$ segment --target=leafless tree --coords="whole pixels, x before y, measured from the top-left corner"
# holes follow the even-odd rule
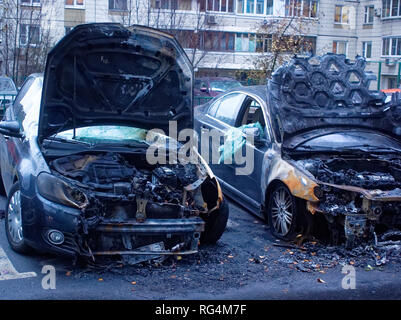
[[[183,8],[181,6],[183,2],[172,0],[165,2],[166,6],[162,8],[161,3],[154,0],[149,1],[135,0],[128,0],[126,10],[121,10],[117,21],[127,26],[134,24],[140,24],[167,31],[175,36],[176,38],[186,50],[187,54],[195,69],[203,59],[209,52],[202,45],[205,34],[211,27],[206,23],[205,12],[201,12],[199,1],[194,9],[189,6]],[[191,5],[193,3],[187,2]]]
[[[253,60],[254,70],[250,71],[250,77],[258,79],[265,79],[269,77],[277,67],[289,60],[295,55],[311,55],[315,49],[315,38],[309,36],[311,28],[317,24],[318,20],[303,16],[300,14],[287,17],[280,17],[265,21],[257,25],[259,46],[259,54],[257,58]]]
[[[15,0],[3,0],[3,11],[1,24],[2,28],[2,41],[0,54],[3,61],[3,68],[6,75],[11,76],[18,85],[30,74],[36,72],[43,72],[46,60],[47,53],[53,45],[55,40],[50,30],[51,26],[49,19],[55,12],[44,12],[43,8],[44,2],[53,0],[42,0],[42,2],[34,2]],[[52,6],[47,6],[52,11]]]

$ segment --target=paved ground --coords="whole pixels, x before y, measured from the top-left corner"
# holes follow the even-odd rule
[[[383,262],[383,257],[373,257],[377,254],[363,248],[348,253],[341,248],[328,248],[313,244],[307,244],[304,249],[287,248],[285,243],[278,242],[270,234],[267,226],[262,222],[234,204],[230,203],[230,218],[228,227],[221,240],[214,246],[201,247],[199,253],[190,257],[170,258],[159,265],[147,263],[134,266],[126,266],[116,265],[106,269],[97,270],[73,266],[71,261],[48,255],[35,254],[30,256],[25,256],[14,253],[9,247],[4,232],[4,219],[0,223],[0,299],[401,299],[401,263],[398,252],[386,256],[386,263],[381,266],[376,265]],[[56,289],[42,289],[42,267],[47,265],[55,266],[56,274]],[[341,287],[345,276],[342,272],[344,264],[355,268],[355,289],[346,290]],[[0,205],[4,205],[4,199],[1,199]]]

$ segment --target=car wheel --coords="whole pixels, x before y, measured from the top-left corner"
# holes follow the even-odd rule
[[[10,245],[13,250],[20,253],[28,253],[32,249],[27,245],[23,235],[22,219],[21,200],[21,194],[20,189],[18,183],[15,183],[10,190],[8,199],[5,210],[5,228],[7,238]]]
[[[275,187],[271,193],[267,210],[268,216],[268,220],[271,232],[275,237],[288,241],[294,239],[296,234],[297,222],[299,214],[298,213],[298,208],[296,199],[292,195],[289,190],[285,185],[281,184]]]
[[[205,222],[205,231],[201,234],[200,241],[203,244],[215,244],[221,237],[226,227],[229,215],[229,210],[227,202],[224,199],[220,206],[217,212],[212,212],[210,216],[204,218]]]

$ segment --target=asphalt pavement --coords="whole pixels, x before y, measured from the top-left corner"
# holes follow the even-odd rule
[[[131,266],[118,263],[98,268],[73,265],[71,260],[47,254],[20,255],[12,251],[8,244],[4,231],[4,218],[0,222],[0,299],[158,299],[239,299],[243,300],[288,299],[401,299],[401,262],[397,255],[387,257],[386,263],[379,266],[367,254],[360,258],[357,253],[349,254],[335,248],[314,247],[315,243],[301,250],[279,241],[272,237],[265,223],[230,201],[230,219],[225,233],[216,245],[200,247],[199,253],[189,256],[169,258],[162,263],[148,262]],[[5,199],[1,198],[0,205],[4,206]],[[50,278],[53,269],[56,277]]]

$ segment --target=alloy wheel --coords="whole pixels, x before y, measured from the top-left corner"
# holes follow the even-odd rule
[[[22,226],[21,211],[20,190],[16,190],[11,197],[9,204],[7,208],[7,212],[8,230],[13,242],[18,243],[16,244],[23,242]]]
[[[284,187],[280,187],[275,190],[272,196],[271,213],[271,217],[273,226],[278,233],[283,236],[287,235],[291,228],[294,216],[294,209],[292,197]]]

